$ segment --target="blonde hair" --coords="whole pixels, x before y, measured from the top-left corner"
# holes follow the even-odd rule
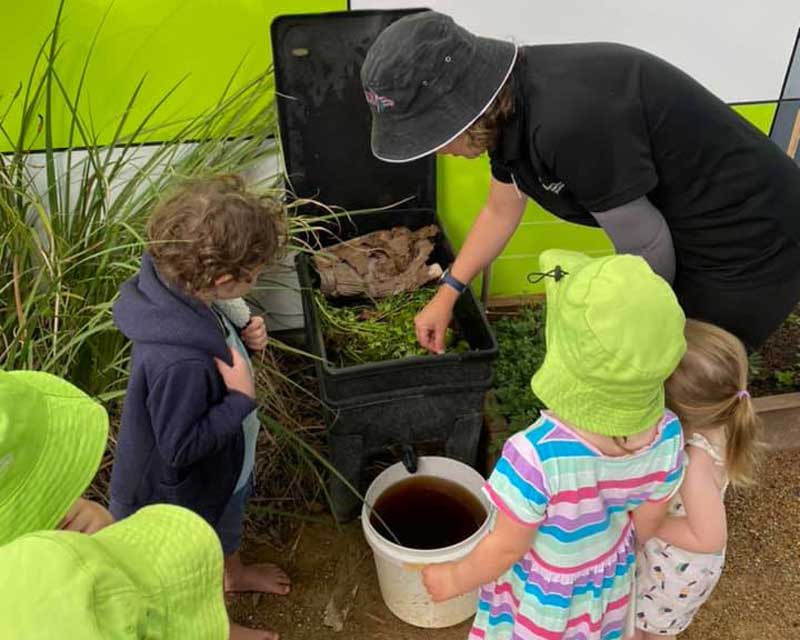
[[[481,115],[465,132],[467,140],[472,147],[485,151],[490,151],[494,149],[498,141],[503,126],[514,110],[512,81],[510,77],[500,90],[495,98],[486,110]]]
[[[687,320],[685,332],[688,349],[678,367],[666,383],[667,406],[678,415],[684,427],[694,431],[724,429],[726,440],[725,464],[728,476],[733,484],[745,485],[753,482],[754,471],[762,445],[760,438],[761,422],[755,411],[751,398],[746,391],[748,379],[748,358],[744,347],[740,340],[728,332],[711,324],[695,320]]]

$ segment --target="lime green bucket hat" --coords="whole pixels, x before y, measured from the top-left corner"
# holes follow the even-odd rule
[[[89,640],[228,640],[229,626],[223,594],[223,553],[215,531],[200,517],[185,508],[170,505],[149,506],[91,536],[73,532],[53,531],[28,534],[0,548],[0,637],[30,640],[58,638]]]
[[[579,253],[561,250],[548,250],[540,255],[540,266],[543,272],[557,275],[547,279],[546,355],[543,364],[533,377],[531,384],[533,391],[558,417],[583,430],[609,436],[629,436],[653,426],[662,417],[665,408],[664,383],[677,366],[686,350],[684,334],[685,316],[669,284],[653,272],[644,259],[630,255],[617,255],[594,259]]]
[[[86,489],[97,471],[106,445],[109,419],[104,408],[70,383],[50,374],[32,371],[0,371],[0,546],[21,535],[38,530],[55,528]]]

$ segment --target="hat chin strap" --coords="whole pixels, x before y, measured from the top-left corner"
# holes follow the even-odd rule
[[[561,280],[565,276],[570,274],[563,270],[560,265],[556,265],[554,268],[546,272],[537,272],[535,271],[528,274],[527,279],[530,284],[537,284],[547,277],[552,277],[557,282]]]

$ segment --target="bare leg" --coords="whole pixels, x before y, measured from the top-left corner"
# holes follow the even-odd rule
[[[291,587],[291,581],[284,571],[274,564],[266,563],[247,565],[243,565],[238,550],[232,554],[225,557],[225,569],[224,586],[226,592],[247,592],[251,591],[282,595],[287,595]]]
[[[231,621],[230,626],[230,640],[279,640],[279,635],[274,632],[248,628],[237,624]]]

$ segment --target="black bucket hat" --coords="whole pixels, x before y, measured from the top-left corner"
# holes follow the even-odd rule
[[[425,11],[398,20],[383,31],[368,52],[360,74],[367,101],[372,111],[371,147],[375,157],[388,162],[408,162],[430,154],[453,140],[470,126],[490,105],[510,74],[517,56],[517,47],[513,43],[477,36],[456,24],[451,17],[437,12]]]

